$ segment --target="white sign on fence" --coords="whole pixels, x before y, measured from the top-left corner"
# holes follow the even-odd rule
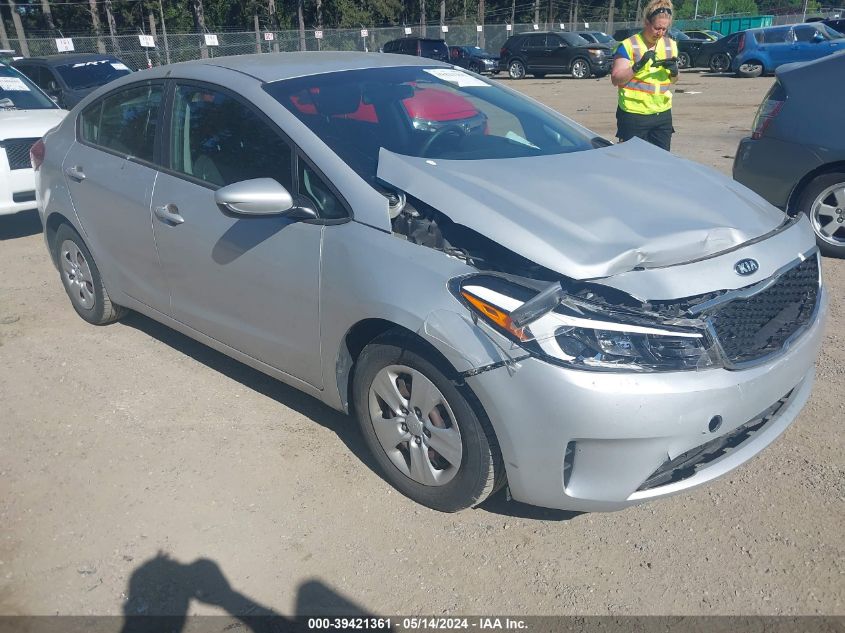
[[[367,29],[363,29],[360,31],[362,39],[363,38],[368,37],[369,34]]]
[[[590,27],[588,22],[585,22],[584,25],[585,29],[589,29]]]
[[[565,30],[565,28],[566,28],[564,23],[560,23],[560,25],[559,25],[561,30]]]
[[[153,36],[149,35],[138,35],[139,41],[141,47],[150,48],[155,48],[155,41]]]
[[[404,30],[404,34],[407,35],[411,35],[412,33],[412,28],[410,27],[405,27]]]
[[[443,33],[447,33],[449,31],[449,27],[446,25],[442,25],[441,28],[441,30]]]
[[[477,25],[476,28],[477,32],[482,32],[483,30],[483,26],[481,25]]]
[[[539,30],[539,25],[537,24],[533,24],[533,28],[535,31]]]
[[[58,52],[70,52],[75,50],[73,42],[71,38],[56,38],[55,41]]]
[[[204,36],[205,44],[208,46],[218,46],[219,44],[218,39],[216,34],[205,34]]]
[[[323,31],[321,30],[315,30],[314,35],[315,38],[318,39],[323,39]]]
[[[511,24],[507,24],[506,27],[506,31],[510,32],[511,30],[512,32],[512,26]]]
[[[266,32],[262,35],[264,35],[264,40],[267,41],[274,41],[275,37],[274,33],[268,32]]]

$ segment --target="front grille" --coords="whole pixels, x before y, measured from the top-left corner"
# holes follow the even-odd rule
[[[0,142],[0,145],[5,149],[11,170],[31,168],[29,152],[32,145],[39,140],[36,138],[27,138],[25,139],[10,139]]]
[[[788,339],[811,321],[818,298],[819,290],[819,268],[817,255],[805,260],[779,277],[772,286],[750,297],[731,301],[709,313],[709,322],[726,358],[733,364],[747,363],[767,356],[780,350]]]
[[[639,491],[648,490],[687,479],[709,464],[740,446],[765,427],[778,413],[788,401],[792,391],[754,418],[731,432],[688,451],[665,463],[652,474],[638,489]]]

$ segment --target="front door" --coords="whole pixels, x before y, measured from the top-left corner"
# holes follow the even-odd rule
[[[322,387],[319,335],[319,271],[322,224],[294,221],[279,216],[257,217],[236,216],[226,212],[215,203],[214,192],[219,187],[250,179],[270,177],[294,192],[294,151],[277,130],[251,107],[223,88],[197,84],[176,85],[173,102],[166,163],[169,170],[159,175],[153,198],[154,230],[162,264],[171,292],[171,314],[176,320],[247,355],[317,387]]]

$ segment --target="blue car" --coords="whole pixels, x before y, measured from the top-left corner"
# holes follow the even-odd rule
[[[822,23],[805,23],[799,24],[746,30],[740,42],[738,53],[731,63],[731,70],[741,77],[755,77],[774,72],[776,68],[784,64],[795,62],[811,61],[845,49],[845,36]]]

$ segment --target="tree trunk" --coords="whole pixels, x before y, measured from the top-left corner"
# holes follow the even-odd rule
[[[159,8],[160,18],[162,29],[165,52],[165,57],[167,65],[170,63],[170,59],[169,44],[167,35],[166,26],[164,19],[163,9],[161,0],[159,0]]]
[[[510,20],[510,24],[513,26],[515,19],[515,6],[516,0],[512,0],[512,8]]]
[[[49,2],[49,0],[41,0],[42,11],[48,29],[53,33],[57,30],[52,14]]]
[[[420,0],[420,36],[425,38],[427,34],[426,23],[426,7],[425,0]]]
[[[478,16],[477,20],[479,25],[483,27],[484,23],[486,10],[485,5],[485,0],[479,0],[478,5]],[[478,37],[478,46],[483,49],[485,48],[485,34],[483,28]]]
[[[9,0],[12,17],[13,22],[19,43],[20,51],[24,57],[29,57],[29,51],[23,26],[20,15],[17,11],[14,0]]]
[[[539,24],[540,6],[540,0],[535,0],[534,5],[534,24]]]
[[[445,12],[446,14],[445,0],[441,0],[440,5],[440,32],[439,36],[445,38],[442,27],[445,25]]]
[[[97,0],[89,0],[89,10],[92,20],[92,25],[97,41],[97,49],[101,54],[105,53],[105,46],[102,40],[102,32],[97,4]]]
[[[270,19],[270,26],[274,33],[274,37],[272,47],[273,52],[279,52],[279,46],[278,42],[275,38],[277,33],[280,29],[275,0],[268,0],[268,11]]]
[[[11,45],[8,36],[5,26],[2,14],[2,11],[0,11],[0,44],[4,49],[9,50],[11,49]]]
[[[209,57],[208,48],[205,43],[204,36],[206,29],[204,15],[204,8],[202,0],[190,0],[190,7],[194,22],[195,31],[201,35],[201,39],[200,52],[201,58],[205,59]]]
[[[609,10],[607,26],[607,30],[608,34],[612,35],[614,31],[614,24],[615,0],[610,0],[609,5]]]
[[[120,49],[117,38],[116,25],[112,5],[112,0],[104,0],[104,3],[110,35],[114,52],[120,52]]]
[[[304,0],[297,0],[297,10],[299,33],[299,43],[300,51],[306,51],[307,49],[305,34],[304,11]]]

